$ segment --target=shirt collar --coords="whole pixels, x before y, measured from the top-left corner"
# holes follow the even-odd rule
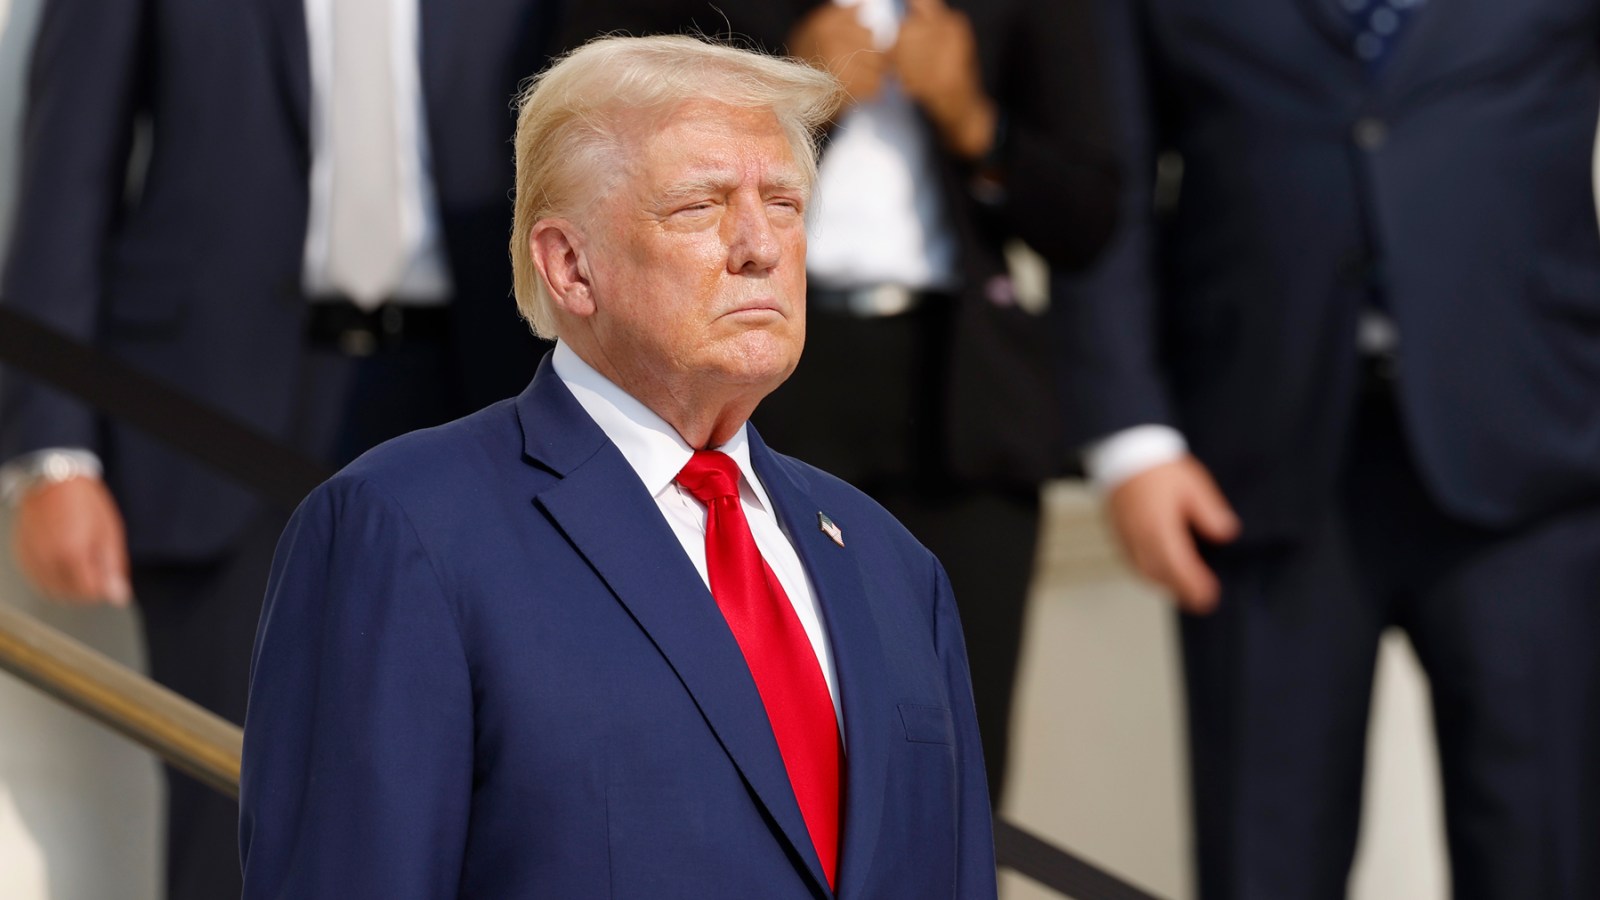
[[[652,497],[659,497],[674,484],[676,476],[695,452],[669,423],[592,367],[565,343],[558,340],[551,359],[553,370],[583,408],[624,456]],[[732,457],[762,510],[772,510],[768,496],[753,470],[747,433],[748,423],[744,423],[727,443],[714,448]]]

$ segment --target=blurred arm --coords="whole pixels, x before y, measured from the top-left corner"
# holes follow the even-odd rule
[[[1236,516],[1205,468],[1189,454],[1186,441],[1177,430],[1160,424],[1131,427],[1087,446],[1083,453],[1084,468],[1093,489],[1106,499],[1106,513],[1128,560],[1141,574],[1172,593],[1182,609],[1196,614],[1214,610],[1221,589],[1215,576],[1201,558],[1195,536],[1222,544],[1233,540],[1239,528]]]
[[[788,35],[786,43],[790,54],[828,72],[838,79],[848,95],[848,104],[870,101],[880,93],[884,76],[889,66],[889,56],[874,45],[871,32],[861,24],[857,9],[829,2],[820,4],[800,18]]]
[[[890,58],[894,71],[908,96],[919,104],[937,129],[939,138],[952,153],[971,164],[980,161],[994,148],[999,118],[998,108],[982,83],[976,39],[970,19],[964,13],[947,7],[942,0],[909,0]]]
[[[121,516],[101,478],[99,458],[87,451],[55,448],[31,453],[0,466],[0,505],[16,508],[12,548],[21,572],[43,595],[69,602],[103,602],[124,607],[133,601],[125,534]]]
[[[983,178],[1001,185],[997,211],[1005,233],[1019,237],[1042,256],[1055,271],[1078,271],[1094,262],[1106,247],[1118,218],[1123,177],[1102,63],[1111,51],[1099,43],[1089,0],[1021,0],[1002,32],[977,48],[993,81],[984,88],[996,106],[995,145],[988,149],[980,163]]]
[[[1101,264],[1083,276],[1055,278],[1051,307],[1060,331],[1058,361],[1069,441],[1085,448],[1084,463],[1092,482],[1105,493],[1108,518],[1129,561],[1143,575],[1173,594],[1181,609],[1194,613],[1210,612],[1219,600],[1220,586],[1201,556],[1198,540],[1224,544],[1236,538],[1240,522],[1205,467],[1190,454],[1172,415],[1157,342],[1161,327],[1154,245],[1153,192],[1156,156],[1161,148],[1159,108],[1149,86],[1139,4],[1130,0],[1094,0],[1098,26],[1112,107],[1118,112],[1120,166],[1126,177],[1118,228]]]
[[[54,0],[45,4],[32,55],[21,144],[15,231],[0,280],[0,301],[88,344],[96,338],[104,295],[102,280],[109,232],[122,199],[137,91],[148,72],[143,0]],[[126,604],[131,601],[125,533],[117,506],[97,476],[40,481],[18,496],[13,548],[22,571],[44,594],[58,599]],[[50,448],[96,448],[95,412],[82,403],[24,376],[0,377],[0,460],[14,460],[13,476],[27,464],[18,457]]]
[[[109,234],[123,194],[137,92],[148,74],[143,0],[52,0],[44,5],[31,61],[21,142],[15,233],[6,255],[6,268],[0,280],[0,301],[86,343],[96,339],[104,294],[102,280]],[[24,377],[0,379],[0,461],[46,447],[98,447],[93,411],[81,403]]]
[[[1100,37],[1109,101],[1115,110],[1119,168],[1124,174],[1117,225],[1111,243],[1097,265],[1082,276],[1055,275],[1052,284],[1052,316],[1057,326],[1057,359],[1070,446],[1084,447],[1135,426],[1158,425],[1176,429],[1163,372],[1158,340],[1161,328],[1152,213],[1155,161],[1160,144],[1156,108],[1147,88],[1138,3],[1129,0],[1094,0],[1100,28],[1084,39]]]
[[[1146,578],[1170,592],[1180,608],[1189,613],[1204,614],[1214,610],[1220,598],[1220,582],[1201,556],[1198,539],[1220,544],[1234,541],[1240,529],[1238,518],[1205,467],[1191,455],[1184,454],[1177,458],[1150,466],[1130,476],[1111,489],[1106,499],[1106,512],[1128,561]]]
[[[1129,479],[1153,467],[1179,459],[1188,454],[1187,443],[1180,432],[1167,425],[1138,425],[1090,443],[1083,451],[1084,471],[1096,492],[1105,495]]]

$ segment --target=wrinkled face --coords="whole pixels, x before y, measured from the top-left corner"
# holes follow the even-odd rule
[[[639,378],[671,389],[703,387],[708,379],[733,388],[769,393],[794,369],[804,341],[805,247],[804,214],[808,188],[777,119],[771,111],[741,109],[718,103],[697,101],[681,105],[650,128],[639,128],[629,143],[628,166],[619,186],[596,206],[593,224],[596,235],[591,275],[595,307],[591,323],[599,350],[634,385],[623,385],[641,397]]]

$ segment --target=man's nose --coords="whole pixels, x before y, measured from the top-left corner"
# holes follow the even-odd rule
[[[725,222],[728,229],[729,271],[735,274],[767,271],[777,265],[781,258],[781,245],[765,202],[759,198],[740,199],[732,204],[729,215]]]

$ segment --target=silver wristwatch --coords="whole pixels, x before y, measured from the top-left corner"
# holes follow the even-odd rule
[[[11,460],[0,466],[0,508],[13,508],[26,493],[38,486],[62,482],[77,477],[102,478],[103,469],[99,458],[90,451],[78,449],[49,448],[22,455]]]

